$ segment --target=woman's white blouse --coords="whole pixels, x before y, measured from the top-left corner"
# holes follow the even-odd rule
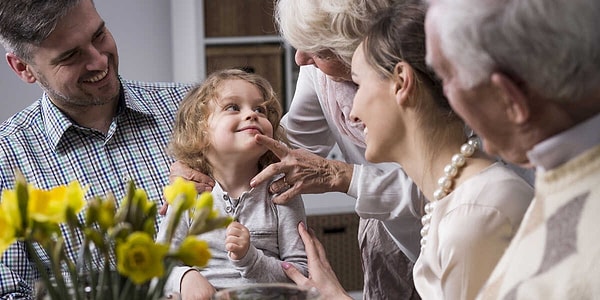
[[[500,163],[496,163],[465,181],[446,197],[436,202],[431,218],[430,228],[426,237],[427,243],[416,262],[413,271],[415,285],[422,299],[474,299],[481,288],[488,278],[516,232],[533,196],[533,188],[512,171]]]

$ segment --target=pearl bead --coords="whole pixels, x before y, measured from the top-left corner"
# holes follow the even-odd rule
[[[477,138],[471,138],[460,147],[460,153],[455,154],[452,156],[451,163],[444,167],[444,172],[445,176],[440,177],[437,182],[439,188],[434,191],[433,196],[433,201],[426,204],[424,208],[426,214],[420,219],[423,226],[420,233],[422,237],[420,241],[421,247],[421,251],[423,251],[427,242],[427,238],[430,228],[431,217],[436,205],[435,201],[440,200],[447,196],[452,191],[453,179],[457,176],[459,169],[465,166],[467,158],[473,155],[479,146]]]
[[[425,213],[427,214],[431,214],[434,208],[435,204],[432,202],[430,202],[425,205]]]
[[[458,171],[458,168],[450,164],[448,165],[446,165],[444,169],[444,173],[448,176],[452,178],[453,178],[457,175]]]
[[[422,237],[427,236],[429,229],[429,225],[427,224],[428,225],[424,225],[420,232]]]
[[[444,176],[438,179],[438,186],[445,191],[447,191],[451,188],[452,184],[452,179],[446,176]]]
[[[421,222],[424,226],[429,224],[430,223],[431,215],[432,214],[428,214],[424,215],[421,219]]]
[[[479,143],[477,139],[475,138],[470,138],[467,143],[477,149],[478,147],[479,149]]]
[[[463,155],[467,157],[470,157],[475,151],[475,147],[470,144],[467,143],[462,145],[460,150]]]
[[[461,167],[465,165],[466,159],[464,155],[460,154],[454,154],[452,158],[452,165],[456,167]]]
[[[445,197],[447,194],[444,190],[440,189],[436,189],[438,190],[435,190],[433,196],[435,200],[439,200]]]

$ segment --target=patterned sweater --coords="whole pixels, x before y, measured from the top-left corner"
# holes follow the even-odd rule
[[[553,170],[536,174],[536,194],[515,237],[486,285],[477,299],[600,299],[600,223],[600,144]]]

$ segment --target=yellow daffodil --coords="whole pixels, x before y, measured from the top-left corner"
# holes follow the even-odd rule
[[[137,207],[140,208],[143,213],[146,214],[150,211],[153,205],[155,205],[154,202],[148,200],[147,194],[144,189],[140,189],[139,188],[135,190],[133,198],[134,198],[134,202]]]
[[[155,244],[151,236],[144,232],[135,232],[127,237],[125,242],[117,245],[117,270],[123,275],[128,277],[136,284],[141,284],[146,282],[155,277],[162,277],[164,272],[164,267],[163,260],[169,248],[167,245]]]
[[[115,208],[116,206],[114,197],[110,193],[106,198],[96,197],[89,200],[86,212],[86,227],[90,227],[92,224],[97,223],[102,230],[106,232],[115,225],[115,215],[116,211]]]
[[[187,236],[180,245],[178,250],[175,256],[185,264],[191,266],[203,267],[207,264],[209,259],[211,258],[211,254],[208,247],[208,243],[204,240],[200,240],[193,236]]]
[[[178,176],[171,185],[166,186],[163,191],[166,201],[171,205],[178,206],[178,209],[186,210],[192,207],[196,199],[197,195],[195,185],[191,182],[184,179]]]
[[[11,227],[14,233],[23,231],[22,224],[22,215],[19,208],[19,205],[15,190],[3,190],[1,199],[0,206],[6,227],[3,226],[3,228]]]
[[[14,228],[11,223],[9,219],[8,212],[4,211],[3,207],[0,207],[0,228],[2,228],[0,231],[0,257],[4,252],[10,245],[16,241],[15,232]]]
[[[43,222],[60,223],[65,221],[65,216],[66,206],[64,202],[66,190],[66,187],[62,186],[56,187],[50,190],[43,190],[37,189],[30,184],[28,191],[29,195],[28,210],[32,219],[39,222]]]
[[[81,267],[88,268],[98,254],[104,262],[113,261],[116,257],[119,282],[127,282],[124,289],[121,283],[101,289],[119,296],[119,299],[154,299],[161,295],[166,277],[178,260],[186,264],[201,267],[206,265],[211,256],[207,242],[196,238],[192,229],[178,248],[169,253],[169,244],[173,233],[182,216],[192,217],[192,227],[200,233],[227,226],[232,220],[230,216],[221,217],[213,207],[212,195],[208,192],[198,197],[194,183],[179,178],[164,189],[165,197],[175,210],[176,213],[169,225],[167,244],[155,243],[153,239],[158,211],[156,201],[150,201],[145,190],[136,188],[134,183],[130,182],[125,196],[119,206],[112,193],[105,197],[93,197],[86,202],[85,195],[87,190],[76,181],[47,190],[42,190],[28,184],[23,175],[16,170],[14,189],[2,191],[0,202],[0,255],[15,241],[23,241],[27,247],[33,247],[34,243],[42,247],[53,259],[57,265],[50,270],[53,280],[66,287],[66,279],[54,272],[61,272],[61,266],[74,266],[80,263],[84,265],[69,270],[70,281],[81,275],[77,271]],[[74,233],[76,229],[82,230],[84,238],[80,253],[82,260],[75,262],[62,255],[68,242],[64,235]],[[46,270],[46,266],[42,264],[39,255],[35,261],[37,270]],[[78,215],[86,206],[85,223],[79,221]],[[63,299],[67,296],[57,290],[51,298]],[[105,272],[113,273],[114,269],[107,266],[98,278],[105,278]],[[91,286],[101,285],[103,281],[91,282]],[[44,281],[47,286],[52,286],[48,276]],[[38,255],[35,250],[31,255]],[[150,284],[153,279],[158,282]]]
[[[66,189],[65,194],[66,201],[68,209],[72,211],[77,214],[83,209],[86,203],[85,198],[85,193],[87,192],[87,188],[82,187],[78,181],[75,180],[70,182]]]
[[[58,224],[66,221],[66,213],[69,211],[75,214],[82,210],[85,205],[85,201],[84,197],[85,191],[77,181],[73,181],[67,186],[58,186],[48,190],[44,190],[38,189],[30,185],[28,190],[29,196],[28,208],[31,218],[39,222],[48,222]]]
[[[116,206],[114,197],[111,195],[106,198],[107,199],[102,200],[99,206],[98,210],[97,221],[100,227],[104,230],[106,230],[114,225],[115,221],[115,208]]]
[[[198,210],[207,208],[211,210],[212,210],[213,206],[213,198],[212,193],[208,192],[203,192],[200,196],[196,202],[196,209]]]
[[[220,228],[223,228],[230,224],[234,219],[230,216],[220,216],[217,210],[213,210],[213,198],[211,192],[203,192],[198,199],[191,217],[192,221],[188,234],[193,235],[197,235]]]

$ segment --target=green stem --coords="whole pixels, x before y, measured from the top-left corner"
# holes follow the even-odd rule
[[[52,283],[51,279],[45,266],[38,255],[32,243],[29,239],[24,241],[27,250],[30,254],[33,259],[36,266],[40,273],[41,277],[48,292],[52,300],[53,299],[60,299],[60,295]]]
[[[51,264],[51,269],[55,277],[56,284],[57,290],[58,288],[60,294],[64,296],[69,296],[69,290],[65,281],[64,277],[62,273],[61,262],[64,259],[66,262],[66,257],[63,250],[63,241],[59,239],[56,244],[52,252],[49,253],[50,260]]]
[[[85,281],[80,281],[80,278],[75,266],[76,265],[71,262],[67,261],[67,267],[69,275],[72,285],[72,289],[75,295],[75,299],[80,300],[84,300],[85,288]]]
[[[131,300],[131,290],[136,288],[135,287],[134,284],[129,280],[125,278],[123,278],[125,281],[125,283],[123,287],[120,292],[119,299],[122,300]]]
[[[168,278],[173,269],[177,264],[177,262],[174,258],[165,257],[165,272],[162,277],[158,278],[158,281],[154,287],[151,294],[151,298],[149,299],[159,299],[163,296],[164,290],[165,285]]]

